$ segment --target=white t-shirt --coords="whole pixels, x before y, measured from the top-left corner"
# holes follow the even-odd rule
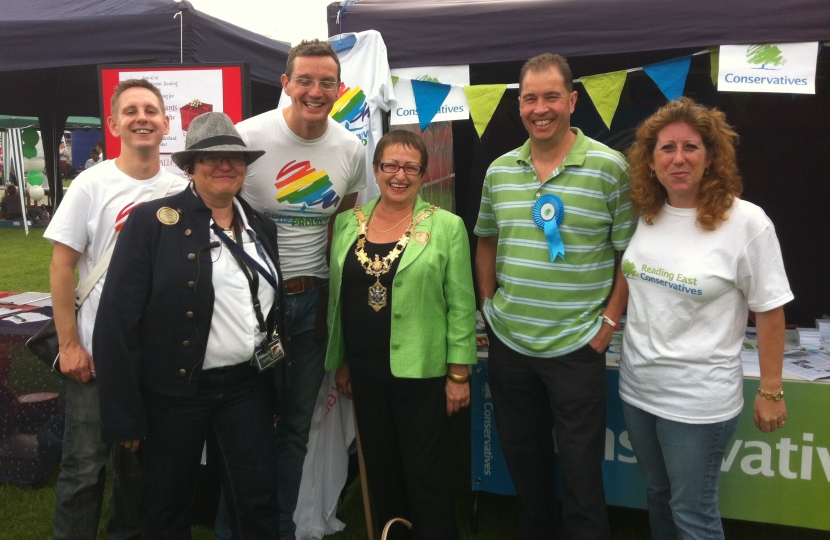
[[[354,36],[356,41],[353,47],[337,54],[341,65],[341,84],[337,100],[330,115],[349,131],[358,137],[366,148],[366,169],[368,174],[367,185],[358,195],[357,205],[362,205],[379,196],[380,192],[376,181],[371,173],[373,155],[377,143],[383,135],[383,119],[380,110],[390,111],[396,104],[387,56],[387,49],[380,33],[374,29],[361,32],[344,34],[328,38],[328,42],[335,46],[343,38]],[[283,90],[278,108],[286,107],[291,104],[291,99]]]
[[[173,177],[174,181],[167,195],[178,193],[187,186],[187,181],[162,169],[156,176],[147,180],[136,180],[126,175],[116,167],[115,160],[108,160],[95,167],[84,171],[73,181],[43,236],[53,243],[59,242],[81,253],[79,261],[79,283],[83,282],[106,251],[116,234],[120,231],[133,208],[147,200],[153,192],[157,183],[164,177]],[[106,275],[106,273],[96,284],[78,312],[77,323],[80,343],[88,353],[94,357],[92,349],[92,337],[97,310]]]
[[[246,145],[266,151],[265,155],[249,166],[242,195],[251,206],[277,222],[282,273],[285,279],[301,276],[315,276],[327,279],[329,271],[325,256],[329,218],[338,208],[343,198],[364,188],[366,184],[364,148],[360,141],[329,117],[325,134],[314,140],[306,140],[293,133],[288,126],[281,110],[273,110],[239,123],[237,128]]]
[[[785,272],[780,249],[773,225],[760,207],[736,198],[727,219],[711,232],[696,225],[696,209],[680,209],[665,205],[651,226],[641,222],[625,254],[622,267],[630,292],[620,368],[620,394],[623,401],[662,418],[692,424],[714,423],[730,419],[739,414],[743,406],[743,380],[740,356],[749,309],[758,312],[770,311],[793,299]]]
[[[256,346],[260,345],[263,337],[259,330],[258,323],[251,299],[251,289],[248,281],[229,248],[223,242],[218,249],[212,250],[212,283],[214,290],[214,306],[209,336],[206,347],[203,369],[209,369],[235,365],[250,360]],[[257,248],[256,235],[249,225],[241,205],[234,199],[237,210],[237,215],[241,216],[244,226],[242,231],[244,251],[274,277],[278,280],[274,265],[263,248],[261,253]],[[261,312],[266,321],[273,304],[275,292],[269,282],[259,273],[257,295],[261,305]],[[211,227],[209,234],[211,242],[221,240]]]

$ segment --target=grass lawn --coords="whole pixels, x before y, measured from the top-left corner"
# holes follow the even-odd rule
[[[478,535],[472,535],[470,521],[472,498],[470,490],[470,466],[469,411],[465,410],[451,419],[451,480],[454,491],[461,539],[498,540],[516,538],[517,508],[514,498],[481,493],[478,505]],[[22,229],[0,229],[0,290],[13,291],[49,291],[48,268],[52,250],[51,245],[42,238],[43,229],[31,229],[27,238]],[[0,540],[42,540],[50,537],[55,493],[56,472],[43,488],[38,489],[11,483],[0,483]],[[727,539],[734,540],[830,540],[830,532],[730,520],[724,520]],[[360,485],[358,480],[347,490],[338,516],[347,524],[347,531],[329,538],[340,540],[366,540],[366,533]],[[613,540],[639,540],[648,538],[648,520],[646,511],[611,507],[609,513]],[[212,531],[196,528],[193,535],[196,540],[208,540],[213,538]],[[109,499],[106,495],[102,513],[108,514]],[[26,386],[25,381],[13,380],[14,387]],[[98,539],[105,539],[103,525],[99,530]],[[56,377],[51,382],[58,388],[61,384]],[[817,505],[827,506],[827,502],[815,501]],[[770,493],[769,497],[776,497],[777,493]]]

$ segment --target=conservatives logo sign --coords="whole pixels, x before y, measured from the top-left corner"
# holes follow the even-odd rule
[[[807,43],[735,45],[721,46],[719,58],[718,91],[792,93],[815,94],[815,78],[818,47],[817,41]]]

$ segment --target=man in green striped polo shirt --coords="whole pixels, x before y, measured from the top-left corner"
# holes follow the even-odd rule
[[[577,100],[572,74],[565,58],[547,53],[528,60],[520,73],[520,114],[530,138],[523,146],[495,160],[487,172],[475,234],[479,236],[476,263],[479,292],[490,335],[489,365],[491,389],[498,431],[520,504],[521,539],[551,538],[551,514],[555,506],[552,427],[555,433],[563,474],[562,530],[567,539],[608,539],[609,535],[601,468],[605,437],[606,380],[604,354],[627,301],[627,288],[618,263],[637,225],[630,205],[628,165],[621,154],[571,128],[569,121]],[[561,238],[564,256],[548,248]],[[557,213],[562,221],[556,226]]]

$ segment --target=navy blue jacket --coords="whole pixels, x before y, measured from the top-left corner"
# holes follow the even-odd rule
[[[174,397],[195,395],[212,320],[214,298],[209,227],[212,211],[188,188],[179,194],[147,202],[134,208],[120,234],[106,277],[93,335],[93,357],[97,372],[103,441],[118,442],[140,439],[148,434],[141,392],[145,390]],[[280,273],[276,225],[239,198],[249,224],[259,238],[263,247]],[[162,223],[156,213],[163,207],[173,208],[179,215],[178,223],[170,225]],[[269,322],[281,321],[282,289],[275,297],[275,313],[265,314]],[[268,286],[267,281],[260,279],[260,286]]]

